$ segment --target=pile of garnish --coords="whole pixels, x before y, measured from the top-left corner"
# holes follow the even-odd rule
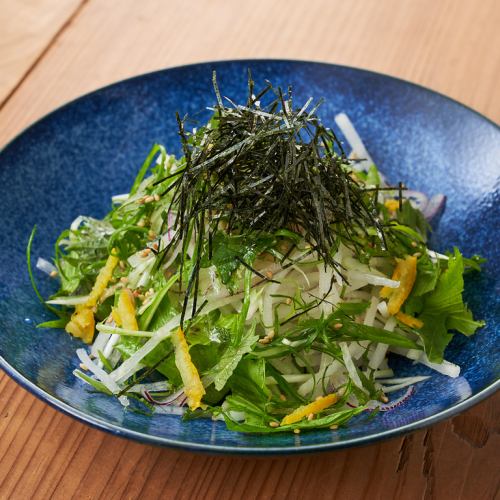
[[[208,124],[188,131],[189,118],[176,117],[184,156],[175,159],[160,145],[153,146],[128,193],[112,197],[113,208],[102,220],[80,215],[58,239],[53,264],[40,258],[36,266],[59,280],[61,289],[45,303],[59,318],[39,326],[62,328],[91,346],[76,349],[81,363],[74,375],[97,390],[116,397],[129,410],[184,414],[185,418],[208,417],[223,419],[231,430],[261,433],[337,427],[367,409],[372,412],[391,409],[410,395],[416,383],[426,381],[429,368],[448,376],[458,377],[460,368],[442,358],[455,330],[469,336],[484,323],[474,320],[462,299],[464,271],[479,270],[480,257],[464,258],[456,248],[446,256],[429,250],[426,244],[429,222],[444,206],[442,194],[430,199],[401,185],[388,185],[369,157],[347,116],[341,113],[335,120],[352,151],[348,155],[334,132],[320,121],[312,98],[297,106],[290,89],[274,88],[270,83],[257,92],[250,74],[247,101],[241,105],[221,96],[214,74],[215,103]],[[421,363],[423,376],[395,377],[387,359],[391,352]],[[30,275],[38,296],[31,268],[31,247],[34,231],[27,250]],[[388,403],[393,391],[399,398]]]

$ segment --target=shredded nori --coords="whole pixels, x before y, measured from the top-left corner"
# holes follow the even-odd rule
[[[186,131],[186,119],[176,115],[184,154],[184,168],[174,174],[179,176],[168,188],[173,191],[172,205],[177,211],[174,227],[175,237],[164,251],[178,244],[185,246],[193,234],[196,242],[196,261],[193,265],[185,290],[184,314],[189,294],[198,288],[200,261],[202,250],[207,247],[210,257],[212,240],[217,231],[222,229],[229,234],[253,234],[270,233],[285,228],[301,233],[325,264],[341,270],[341,266],[334,258],[340,239],[356,251],[360,234],[367,235],[370,228],[375,228],[383,247],[384,235],[383,228],[377,218],[376,200],[352,174],[351,164],[334,132],[323,125],[316,113],[321,101],[308,111],[312,98],[299,108],[293,108],[291,87],[284,93],[281,88],[275,88],[269,83],[254,96],[254,83],[249,72],[247,102],[241,106],[221,96],[214,71],[213,84],[217,102],[213,117],[207,126],[191,133]],[[184,264],[184,252],[181,252],[180,274]],[[266,105],[260,104],[263,98],[269,99]]]

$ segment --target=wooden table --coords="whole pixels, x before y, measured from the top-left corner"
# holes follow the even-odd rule
[[[0,146],[6,143],[25,126],[62,103],[98,87],[135,74],[184,63],[225,58],[276,57],[319,60],[369,68],[421,83],[459,100],[500,122],[500,5],[497,0],[271,0],[189,0],[0,0]],[[240,458],[200,455],[142,445],[102,433],[61,414],[34,398],[1,372],[0,377],[0,498],[189,498],[441,498],[489,499],[499,495],[498,394],[462,415],[423,431],[363,448],[292,458]]]

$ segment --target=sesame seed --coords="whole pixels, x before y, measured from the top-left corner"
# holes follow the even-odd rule
[[[281,401],[286,401],[287,399],[285,395],[284,394],[280,394],[279,398],[280,398]]]
[[[296,434],[300,434],[300,429],[295,429],[292,431]]]
[[[156,234],[153,230],[149,230],[148,234],[148,238],[151,240],[155,239],[156,238]]]
[[[293,301],[289,298],[287,298],[285,302],[287,305],[290,305],[292,302]]]
[[[389,398],[388,397],[384,395],[385,396],[383,396],[380,398],[383,403],[387,403],[389,400]]]
[[[155,194],[154,197],[154,201],[158,201],[157,202],[161,199],[160,198],[159,194]]]
[[[273,422],[275,421],[271,422],[270,421],[269,426],[274,428],[279,427],[279,423],[277,422]]]
[[[270,330],[266,336],[269,340],[273,339],[275,335],[275,331],[274,330]]]
[[[269,343],[269,339],[266,337],[260,339],[257,341],[261,344],[267,344]]]
[[[50,272],[49,276],[53,278],[57,276],[58,274],[59,273],[55,270],[54,270]]]
[[[137,224],[138,227],[144,227],[145,225],[145,221],[146,220],[142,219],[138,221]]]
[[[144,203],[149,203],[153,201],[154,201],[154,196],[149,195],[144,198]]]
[[[81,362],[79,366],[82,370],[87,371],[88,371],[88,367],[84,364],[82,363]]]
[[[313,413],[309,413],[307,417],[308,422],[309,421],[312,421],[314,419],[314,415]]]
[[[124,270],[126,268],[126,264],[122,259],[121,261],[120,259],[119,264],[120,269]]]
[[[137,203],[141,205],[145,203],[145,199],[146,198],[142,197],[138,199],[137,202]]]
[[[341,323],[338,323],[334,324],[333,328],[337,330],[341,328],[342,328],[343,324]]]
[[[412,247],[415,248],[417,247],[417,243],[414,241],[412,241],[411,244]]]
[[[128,277],[124,276],[120,278],[120,281],[123,283],[128,283],[129,280]]]
[[[336,424],[330,426],[331,431],[332,430],[334,430],[338,429],[338,425],[334,425]]]
[[[420,252],[415,252],[413,255],[413,256],[419,258],[417,257],[421,257],[422,253]]]

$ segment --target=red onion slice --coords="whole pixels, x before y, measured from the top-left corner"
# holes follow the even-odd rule
[[[390,411],[403,404],[414,394],[415,390],[415,386],[411,384],[407,389],[405,393],[400,397],[394,400],[387,403],[382,403],[379,407],[380,411]]]
[[[143,395],[147,401],[154,405],[163,406],[182,406],[186,404],[187,398],[185,394],[183,388],[164,399],[160,400],[153,398],[149,391],[145,390],[142,391]]]

